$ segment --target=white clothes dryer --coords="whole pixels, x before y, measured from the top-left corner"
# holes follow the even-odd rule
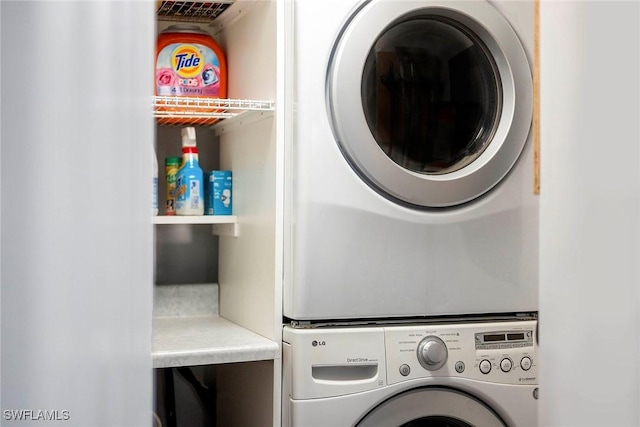
[[[521,321],[437,324],[418,324],[414,325],[300,329],[286,326],[283,333],[283,427],[373,427],[532,427],[537,425],[538,373],[536,324],[534,320]]]
[[[297,320],[400,317],[524,312],[537,311],[538,259],[538,201],[533,192],[533,155],[530,141],[532,113],[532,79],[528,54],[533,42],[533,1],[364,0],[296,0],[290,3],[292,22],[288,40],[292,60],[287,89],[292,100],[286,159],[287,186],[285,193],[287,225],[285,243],[284,316]]]

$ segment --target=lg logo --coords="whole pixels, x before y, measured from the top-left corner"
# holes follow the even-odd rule
[[[311,342],[313,347],[321,346],[325,346],[326,344],[326,342],[324,341],[319,341],[315,340]]]

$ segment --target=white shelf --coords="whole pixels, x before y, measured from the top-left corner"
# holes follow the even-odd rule
[[[234,215],[205,215],[203,216],[157,216],[153,217],[153,223],[157,225],[212,225],[212,234],[222,236],[238,237],[239,233],[238,217]]]
[[[277,343],[252,332],[216,315],[190,316],[156,317],[153,320],[153,340],[152,355],[154,368],[161,368],[230,363],[278,359],[279,355],[279,347]]]
[[[189,225],[210,224],[237,224],[238,220],[238,217],[234,215],[215,215],[193,216],[172,216],[161,215],[153,217],[153,223],[161,225],[172,225],[185,224]]]

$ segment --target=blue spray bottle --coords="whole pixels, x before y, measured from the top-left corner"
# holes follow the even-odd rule
[[[195,128],[191,127],[182,128],[182,164],[176,175],[176,215],[204,215],[204,196],[203,171],[200,167],[198,161],[198,153],[196,145],[196,141]]]

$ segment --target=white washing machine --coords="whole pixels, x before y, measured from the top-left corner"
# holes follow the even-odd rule
[[[531,427],[537,425],[538,372],[536,324],[534,320],[464,323],[301,329],[285,326],[283,353],[283,427],[374,427]]]
[[[537,311],[538,259],[538,201],[533,192],[533,159],[531,139],[532,101],[532,78],[528,54],[533,42],[533,1],[359,0],[296,0],[290,3],[292,22],[288,39],[291,58],[287,90],[291,100],[286,168],[288,186],[285,193],[287,220],[285,247],[284,315],[292,319],[344,319],[525,312]]]

